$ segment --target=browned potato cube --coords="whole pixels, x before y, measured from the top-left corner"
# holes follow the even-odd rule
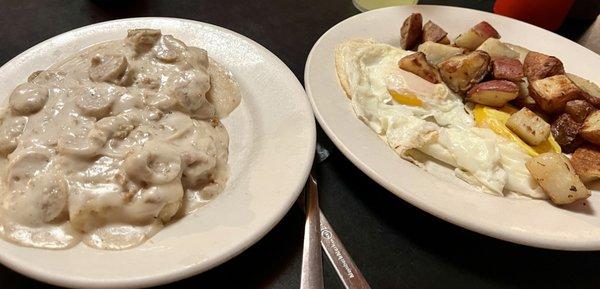
[[[485,41],[489,38],[493,38],[500,39],[500,35],[488,22],[482,21],[476,25],[468,31],[458,36],[455,40],[455,45],[471,50],[474,50],[478,47]]]
[[[563,65],[561,61],[557,58],[553,56],[549,56],[538,52],[530,51],[525,58],[523,65],[523,70],[525,75],[531,83],[532,82],[538,79],[542,79],[548,77],[565,73]]]
[[[589,198],[590,192],[584,185],[580,179],[575,173],[575,171],[568,158],[560,153],[544,153],[530,159],[526,162],[526,166],[533,177],[547,194],[552,202],[556,204],[566,204],[574,202],[575,200]]]
[[[413,13],[407,18],[406,18],[401,28],[401,48],[408,50],[412,49],[417,46],[420,42],[422,38],[422,17],[420,13]]]
[[[472,102],[495,107],[501,107],[518,96],[519,88],[515,83],[503,80],[492,80],[473,85],[473,86],[467,93],[467,100]]]
[[[432,65],[437,65],[443,61],[453,56],[462,54],[464,53],[464,49],[448,45],[426,41],[418,46],[418,51],[424,53],[429,63],[434,64]]]
[[[579,99],[575,99],[577,100],[572,100],[566,103],[565,108],[565,112],[570,115],[573,120],[582,124],[590,113],[596,110],[595,107],[585,100]]]
[[[588,102],[597,107],[600,107],[600,87],[594,83],[586,79],[570,73],[566,73],[567,77],[577,86],[581,89],[582,97],[588,101]]]
[[[468,54],[454,56],[440,63],[438,66],[442,79],[450,89],[456,92],[464,92],[471,88],[472,85],[479,82],[486,76],[490,69],[490,58],[488,54],[482,51],[474,51]]]
[[[581,128],[580,133],[584,139],[592,143],[600,145],[600,111],[596,111],[587,116]]]
[[[492,74],[495,79],[507,80],[515,82],[521,81],[523,77],[523,68],[521,62],[517,59],[502,57],[492,58],[493,69],[492,70]]]
[[[572,155],[571,162],[576,173],[581,179],[585,183],[600,179],[600,150],[596,147],[588,146],[584,146],[577,149]]]
[[[432,83],[440,83],[441,79],[437,68],[428,63],[424,54],[420,52],[416,52],[416,53],[406,56],[399,60],[398,64],[399,68],[412,73]]]
[[[479,46],[476,50],[484,51],[489,54],[492,58],[501,57],[512,58],[519,59],[519,53],[510,48],[508,45],[495,38],[489,38]]]
[[[551,113],[563,109],[567,102],[580,97],[579,88],[564,75],[556,75],[530,82],[529,90],[530,94],[536,101],[542,110]]]
[[[450,45],[450,40],[446,35],[445,37],[437,42],[438,43],[446,45]]]
[[[436,24],[431,21],[428,21],[423,27],[423,42],[430,41],[437,43],[444,41],[447,39],[447,32],[445,31],[440,27]]]
[[[525,107],[515,113],[513,113],[507,121],[505,125],[529,145],[538,145],[547,140],[550,133],[550,125],[540,117],[529,109]]]
[[[571,118],[569,114],[564,113],[554,120],[551,126],[551,132],[555,140],[561,147],[563,152],[570,153],[574,151],[577,147],[581,146],[584,142],[580,136],[578,136],[581,126],[581,124],[576,122]]]
[[[522,62],[524,62],[524,60],[526,57],[526,55],[531,51],[526,48],[514,44],[508,43],[504,43],[506,46],[518,54],[518,56],[517,58]]]

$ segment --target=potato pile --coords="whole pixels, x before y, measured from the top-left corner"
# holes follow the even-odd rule
[[[451,90],[463,96],[466,101],[499,108],[509,104],[522,109],[511,116],[505,125],[529,145],[537,145],[551,134],[559,145],[564,153],[573,153],[571,159],[543,154],[532,159],[538,162],[529,166],[533,177],[539,180],[546,180],[542,186],[556,203],[566,203],[589,196],[585,192],[567,195],[554,194],[559,187],[547,187],[549,176],[539,174],[548,170],[537,169],[540,163],[567,163],[574,170],[564,170],[563,175],[553,173],[553,177],[563,180],[576,178],[588,182],[600,179],[600,100],[600,87],[588,80],[570,73],[566,73],[562,61],[556,57],[500,41],[501,36],[493,26],[483,20],[457,37],[451,42],[446,31],[431,21],[422,25],[423,19],[420,13],[413,13],[404,22],[401,29],[401,48],[417,52],[400,60],[398,64],[400,68],[417,75],[432,83],[444,82]],[[580,188],[579,184],[574,181],[565,183]]]

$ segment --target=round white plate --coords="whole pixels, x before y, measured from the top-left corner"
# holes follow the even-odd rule
[[[304,185],[312,163],[316,139],[314,117],[302,86],[292,72],[273,54],[257,43],[232,31],[208,24],[187,20],[167,18],[135,18],[100,23],[74,30],[52,38],[24,52],[0,68],[0,96],[6,97],[17,84],[25,81],[30,73],[46,68],[56,61],[98,42],[123,38],[130,28],[160,28],[164,34],[171,34],[188,44],[206,49],[209,55],[230,70],[239,83],[242,91],[242,101],[239,107],[223,121],[230,135],[230,178],[223,193],[197,212],[168,226],[141,246],[125,251],[107,251],[92,249],[82,244],[67,250],[55,251],[27,248],[0,241],[0,261],[14,270],[39,280],[63,286],[109,288],[150,286],[177,280],[205,271],[230,259],[260,239],[281,219],[295,201]]]
[[[347,39],[355,37],[369,38],[399,47],[399,30],[405,18],[414,12],[420,12],[425,21],[431,20],[446,30],[452,39],[484,19],[494,26],[502,36],[502,40],[559,57],[565,65],[566,70],[600,83],[600,56],[573,42],[543,29],[505,17],[484,12],[455,7],[418,5],[394,7],[376,10],[360,14],[345,20],[333,27],[320,38],[314,46],[308,58],[305,69],[305,86],[317,118],[324,130],[342,152],[361,170],[385,188],[410,203],[442,219],[477,232],[508,241],[538,247],[571,250],[600,250],[600,193],[595,192],[584,206],[580,203],[567,209],[556,207],[546,201],[503,198],[481,193],[454,177],[442,179],[424,171],[399,157],[368,127],[356,117],[337,79],[334,64],[334,47]]]

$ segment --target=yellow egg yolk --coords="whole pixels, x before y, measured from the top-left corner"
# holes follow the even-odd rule
[[[561,149],[558,143],[556,142],[551,133],[547,140],[536,146],[531,146],[526,143],[513,132],[505,125],[511,114],[516,112],[519,110],[509,105],[499,109],[477,104],[473,111],[474,118],[477,126],[489,128],[497,134],[506,138],[514,142],[525,150],[529,155],[534,156],[547,152],[555,152],[560,153]]]
[[[401,104],[412,106],[421,106],[423,102],[413,93],[406,91],[399,92],[395,90],[389,89],[388,90],[389,93],[395,101]]]

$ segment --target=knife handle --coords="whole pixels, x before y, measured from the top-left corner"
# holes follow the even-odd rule
[[[317,183],[311,174],[308,179],[305,199],[306,203],[306,218],[303,249],[300,289],[324,289],[321,250],[319,243],[320,236],[319,231],[319,212]]]
[[[341,241],[333,230],[323,213],[319,210],[320,216],[320,222],[321,244],[323,249],[333,265],[345,288],[350,289],[369,289],[371,288],[366,280],[344,247]]]

